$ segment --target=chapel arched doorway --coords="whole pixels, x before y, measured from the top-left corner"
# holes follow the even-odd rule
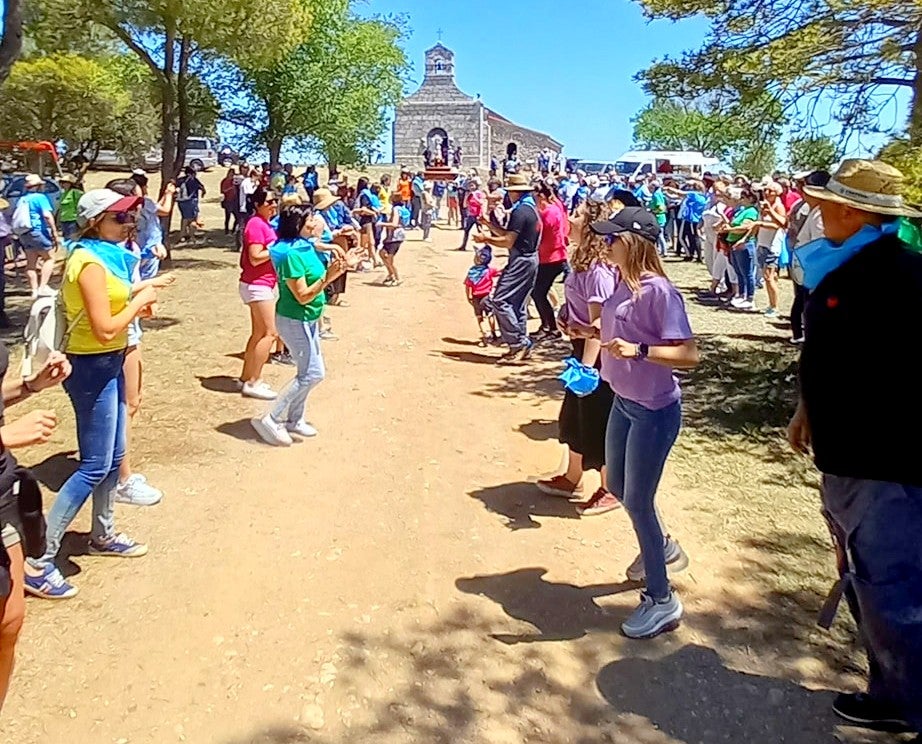
[[[430,130],[426,138],[428,148],[432,154],[433,161],[441,161],[442,166],[450,163],[450,141],[447,132],[442,128],[437,127]]]

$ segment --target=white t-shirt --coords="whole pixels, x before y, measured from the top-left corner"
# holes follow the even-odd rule
[[[801,229],[798,233],[796,241],[796,248],[825,236],[822,216],[820,208],[818,207],[812,207]]]
[[[240,189],[240,212],[246,212],[248,208],[248,197],[254,193],[258,187],[258,184],[254,182],[251,178],[245,178],[241,184]]]
[[[780,227],[772,228],[760,227],[757,236],[757,245],[760,247],[776,248],[780,242],[783,233]],[[760,215],[760,220],[770,221],[773,219],[767,214],[768,210],[764,210]],[[772,208],[781,205],[781,211],[784,212],[783,204],[779,199],[772,204]]]

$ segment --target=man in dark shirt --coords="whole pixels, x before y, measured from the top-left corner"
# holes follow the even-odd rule
[[[485,217],[481,217],[480,224],[491,234],[481,233],[474,236],[474,242],[509,249],[508,262],[497,283],[492,300],[494,312],[503,340],[509,347],[509,351],[499,359],[500,364],[524,361],[530,356],[533,344],[527,333],[527,303],[535,284],[538,268],[538,258],[537,249],[540,237],[540,221],[534,196],[534,187],[526,176],[517,174],[509,177],[505,187],[512,209],[506,229],[493,224]]]
[[[869,727],[922,732],[922,456],[918,431],[922,417],[917,368],[910,352],[922,321],[922,247],[918,231],[902,217],[922,215],[904,205],[901,194],[903,177],[895,168],[877,161],[846,160],[825,187],[805,186],[805,193],[819,201],[826,239],[809,243],[795,251],[795,265],[810,293],[806,311],[807,331],[800,364],[801,400],[787,433],[793,448],[805,453],[811,446],[816,464],[823,475],[822,495],[825,513],[840,546],[842,583],[869,658],[868,693],[839,695],[833,705],[835,712],[852,723]]]

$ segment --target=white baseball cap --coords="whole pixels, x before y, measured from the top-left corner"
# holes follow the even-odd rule
[[[109,189],[97,189],[86,192],[78,202],[77,223],[84,228],[90,220],[106,212],[116,213],[129,211],[137,207],[144,199],[134,195],[125,196]]]

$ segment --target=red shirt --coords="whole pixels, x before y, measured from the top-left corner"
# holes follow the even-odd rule
[[[480,281],[475,284],[471,281],[469,275],[465,280],[464,285],[472,289],[472,296],[477,298],[488,296],[493,290],[495,278],[500,275],[501,271],[493,267],[488,267]]]
[[[254,215],[247,221],[243,237],[243,247],[240,258],[241,273],[239,282],[273,287],[277,286],[277,277],[270,259],[254,266],[251,262],[248,249],[250,245],[259,244],[268,247],[275,243],[277,239],[274,229],[259,215]]]
[[[781,198],[785,208],[786,212],[790,213],[792,209],[801,199],[800,195],[795,190],[789,190],[787,193],[783,194]]]
[[[538,251],[540,264],[556,263],[567,259],[567,251],[569,232],[569,221],[568,216],[560,202],[555,200],[549,202],[545,208],[540,212],[542,227]]]

